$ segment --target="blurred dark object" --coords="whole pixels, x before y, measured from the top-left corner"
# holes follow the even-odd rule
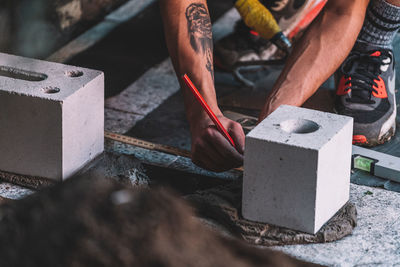
[[[100,20],[106,15],[106,14],[128,0],[3,0],[0,4],[0,51],[29,57],[40,58],[44,58],[70,40],[83,32]]]
[[[234,239],[229,239],[214,233],[196,219],[190,207],[182,200],[164,189],[151,190],[141,187],[130,187],[110,180],[97,177],[76,177],[54,187],[46,189],[41,192],[19,201],[7,202],[0,206],[1,219],[0,224],[0,266],[172,266],[176,267],[185,266],[315,266],[287,256],[280,252],[252,247]]]

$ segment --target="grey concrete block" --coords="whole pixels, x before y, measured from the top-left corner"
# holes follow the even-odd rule
[[[0,170],[24,175],[37,176],[58,180],[63,180],[69,177],[104,150],[104,77],[103,72],[54,63],[20,57],[0,53]]]
[[[290,106],[281,106],[246,136],[246,146],[244,163],[243,194],[242,212],[244,217],[249,220],[265,222],[310,233],[315,233],[348,201],[350,181],[353,119],[348,117]]]

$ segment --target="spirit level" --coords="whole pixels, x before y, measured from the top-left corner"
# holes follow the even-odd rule
[[[393,181],[400,182],[400,158],[383,153],[353,145],[352,168],[360,170],[365,171],[375,176],[388,179]]]

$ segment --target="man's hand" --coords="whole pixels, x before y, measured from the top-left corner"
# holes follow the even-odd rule
[[[200,167],[211,171],[220,172],[232,169],[233,168],[243,166],[243,158],[245,139],[245,135],[240,124],[220,115],[218,118],[222,124],[231,136],[236,146],[236,150],[225,138],[218,130],[212,120],[207,117],[205,117],[191,124],[192,144],[192,161]]]

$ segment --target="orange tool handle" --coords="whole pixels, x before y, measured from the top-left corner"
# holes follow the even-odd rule
[[[187,86],[191,91],[195,97],[200,103],[204,110],[205,110],[209,117],[214,123],[219,131],[230,143],[235,149],[236,147],[232,138],[226,130],[213,112],[199,92],[195,86],[187,75],[188,74],[184,74],[182,77],[183,80]]]

